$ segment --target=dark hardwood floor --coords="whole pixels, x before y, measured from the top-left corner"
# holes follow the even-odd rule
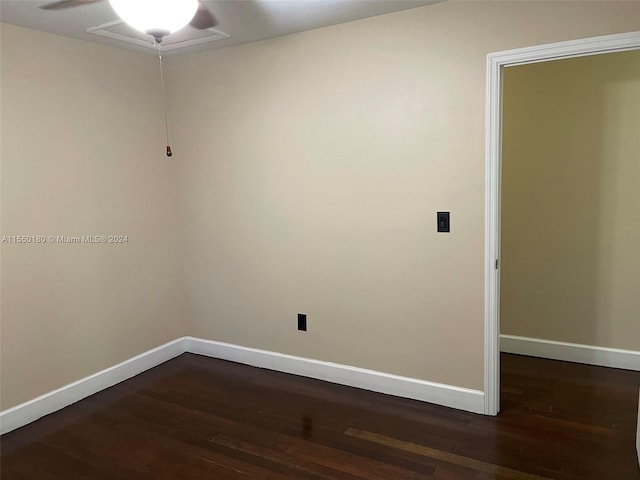
[[[185,355],[1,437],[1,479],[127,479],[335,479],[339,480],[470,479],[640,480],[635,447],[635,432],[640,373],[509,355],[502,356],[502,413],[497,417],[486,417],[437,406],[189,354]]]

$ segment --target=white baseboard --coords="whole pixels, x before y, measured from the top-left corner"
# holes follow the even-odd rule
[[[145,371],[186,352],[232,361],[257,367],[289,373],[392,395],[414,399],[476,413],[484,413],[484,393],[480,391],[405,377],[349,366],[213,341],[189,337],[182,337],[107,369],[11,408],[0,412],[0,434],[7,433]]]
[[[484,413],[484,395],[482,391],[470,389],[389,374],[361,368],[300,357],[191,337],[187,337],[187,350],[192,353],[203,355],[272,370],[293,374],[397,396],[414,399],[476,413]]]
[[[593,365],[640,371],[640,351],[634,351],[562,342],[533,338],[508,335],[500,335],[500,348],[501,352],[525,355]]]
[[[186,341],[183,337],[148,351],[114,366],[72,383],[6,410],[0,412],[0,434],[4,434],[27,424],[125,380],[156,366],[185,352]]]

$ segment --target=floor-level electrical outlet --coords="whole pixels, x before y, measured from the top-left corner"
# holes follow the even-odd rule
[[[301,331],[307,331],[307,315],[302,313],[299,313],[297,318],[298,320],[298,330]]]

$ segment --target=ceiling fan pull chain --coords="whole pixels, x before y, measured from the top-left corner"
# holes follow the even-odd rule
[[[161,46],[159,42],[157,42],[158,51],[159,55],[160,73],[161,84],[163,105],[166,139],[166,155],[171,158],[172,152],[170,144],[169,135],[168,119],[166,99],[165,90],[163,70],[162,57],[161,50]]]

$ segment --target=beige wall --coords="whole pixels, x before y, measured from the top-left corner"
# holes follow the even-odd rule
[[[125,234],[130,242],[122,245],[2,245],[1,271],[2,305],[1,315],[2,409],[8,408],[110,366],[183,335],[184,299],[177,232],[176,162],[165,158],[162,115],[156,58],[2,24],[1,42],[2,160],[1,208],[2,235],[72,235]]]
[[[170,162],[162,154],[163,139],[155,59],[145,56],[6,26],[2,30],[2,234],[127,233],[131,241],[126,246],[2,246],[2,409],[109,366],[180,335],[188,334],[472,388],[482,388],[484,260],[484,105],[486,53],[511,48],[638,29],[639,2],[450,2],[225,50],[166,58],[175,156]],[[452,211],[452,234],[435,234],[435,211]],[[309,333],[295,332],[295,318],[298,311],[309,313]],[[189,296],[184,324],[182,285]]]
[[[640,350],[640,254],[640,189],[637,184],[640,177],[640,50],[515,67],[505,70],[502,214],[502,262],[501,313],[502,333],[606,347]]]
[[[168,64],[172,117],[180,123],[174,143],[183,154],[181,185],[184,202],[183,228],[188,237],[187,273],[192,335],[472,388],[483,389],[484,213],[484,117],[486,53],[507,49],[638,29],[640,2],[449,2],[239,47],[170,58]],[[452,234],[435,233],[436,210],[451,210]],[[296,312],[309,314],[309,333],[296,332]]]

